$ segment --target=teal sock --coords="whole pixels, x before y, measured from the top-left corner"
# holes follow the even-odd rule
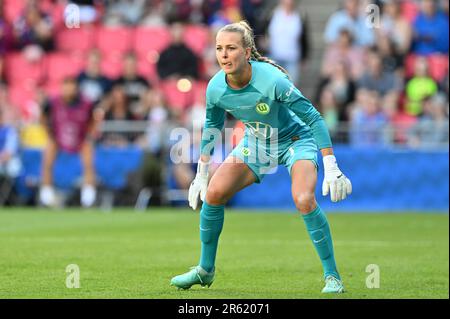
[[[208,272],[211,272],[214,268],[219,237],[223,227],[224,217],[224,205],[216,206],[208,204],[204,201],[202,207],[200,214],[200,229],[201,249],[200,266]]]
[[[326,216],[318,205],[313,211],[305,215],[302,215],[307,229],[310,237],[321,260],[324,272],[324,277],[331,275],[339,279],[340,279],[339,273],[338,273],[334,257],[333,244],[330,230],[328,222]]]

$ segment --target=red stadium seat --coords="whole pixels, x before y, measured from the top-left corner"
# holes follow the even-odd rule
[[[112,53],[107,55],[103,55],[101,62],[101,72],[107,77],[113,79],[117,78],[121,76],[123,71],[123,61],[124,57],[122,54],[118,53]]]
[[[448,72],[449,68],[448,56],[443,54],[435,54],[427,56],[429,74],[434,80],[438,81],[442,81]],[[408,78],[414,76],[414,65],[418,55],[410,54],[406,57],[405,64],[405,76]]]
[[[26,122],[38,120],[40,111],[39,106],[36,100],[36,90],[28,88],[22,85],[11,85],[9,88],[9,98],[11,102],[14,106],[18,107],[22,120]]]
[[[166,80],[160,83],[160,88],[163,93],[168,105],[170,109],[184,110],[192,106],[193,100],[193,87],[186,92],[182,92],[178,87],[178,80]]]
[[[40,59],[39,61],[30,63],[21,53],[13,53],[6,56],[5,65],[6,77],[10,83],[14,85],[19,84],[31,87],[41,84],[44,80],[45,76],[45,72],[44,59]]]
[[[23,10],[26,4],[26,0],[3,0],[3,3],[4,15],[7,22],[12,23],[19,17]]]
[[[185,27],[184,36],[184,41],[188,47],[192,49],[197,55],[202,56],[204,51],[208,44],[209,40],[209,32],[208,28],[202,26],[196,25],[189,25]]]
[[[132,28],[120,27],[110,28],[112,27],[101,27],[97,30],[96,37],[96,45],[99,50],[104,54],[117,53],[124,53],[132,49],[134,33]]]
[[[443,80],[448,73],[449,69],[449,66],[448,55],[440,54],[435,54],[428,57],[429,69],[430,76],[434,79],[439,82]]]
[[[402,16],[410,22],[408,23],[413,23],[415,20],[420,10],[419,6],[418,5],[415,1],[409,0],[405,0],[401,2],[401,8]]]
[[[72,76],[77,76],[84,68],[84,64],[83,56],[81,55],[66,53],[52,53],[47,55],[46,59],[47,81],[50,82],[58,82],[62,81],[65,77]]]
[[[77,52],[86,52],[94,48],[95,44],[95,36],[96,30],[93,26],[83,25],[79,28],[63,28],[57,33],[56,38],[56,45],[57,49],[62,51]]]
[[[61,82],[57,82],[53,81],[55,82],[47,82],[42,88],[47,95],[51,97],[53,97],[61,94],[62,87],[61,89],[62,84]]]
[[[133,47],[138,54],[142,56],[147,56],[150,52],[150,54],[154,54],[154,52],[160,53],[163,49],[169,45],[171,37],[169,32],[166,28],[160,27],[138,27],[135,32],[134,43]]]

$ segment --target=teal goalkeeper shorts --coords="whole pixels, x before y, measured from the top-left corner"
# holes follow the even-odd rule
[[[275,173],[278,165],[284,165],[288,170],[290,175],[292,167],[297,160],[311,160],[318,170],[317,154],[318,150],[317,144],[312,136],[300,137],[295,137],[291,139],[270,144],[268,141],[258,139],[249,134],[245,134],[240,142],[233,150],[230,155],[238,158],[247,164],[256,177],[256,183],[260,183],[266,174]]]

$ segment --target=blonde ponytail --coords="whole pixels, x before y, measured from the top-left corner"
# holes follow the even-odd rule
[[[250,59],[256,61],[268,63],[274,66],[289,76],[288,72],[282,67],[272,60],[268,58],[261,55],[257,49],[254,40],[254,34],[252,29],[247,21],[243,20],[236,23],[226,25],[219,30],[219,32],[236,32],[242,34],[242,40],[244,48],[251,48],[251,55]]]

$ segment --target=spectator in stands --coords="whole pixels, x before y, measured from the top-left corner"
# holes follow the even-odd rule
[[[162,51],[157,64],[157,69],[159,77],[164,80],[170,77],[178,78],[183,76],[190,77],[195,79],[199,79],[198,62],[198,58],[191,49],[186,46],[183,42],[183,38],[184,28],[183,24],[177,22],[172,24],[170,29],[172,38],[172,42],[166,49]]]
[[[51,17],[40,11],[37,3],[29,2],[25,8],[24,12],[14,23],[13,29],[15,46],[19,49],[26,49],[30,46],[36,47],[42,50],[47,51],[53,50],[54,46],[53,39],[53,26]]]
[[[49,141],[44,153],[43,158],[42,184],[40,189],[39,196],[41,203],[46,206],[53,206],[57,205],[57,201],[54,190],[53,183],[53,166],[58,152],[79,153],[80,155],[83,168],[83,179],[81,191],[81,205],[88,208],[94,204],[96,197],[96,176],[94,168],[94,147],[93,143],[97,127],[102,117],[102,113],[100,109],[94,110],[92,103],[83,98],[79,92],[77,82],[75,78],[65,78],[62,84],[62,94],[53,99],[47,101],[46,105],[43,106],[44,110],[42,120],[48,131]]]
[[[192,160],[200,156],[201,136],[201,129],[204,123],[202,119],[200,122],[194,123],[190,123],[188,126],[191,138],[185,138],[178,141],[173,145],[170,145],[171,151],[171,155],[176,154],[176,161],[172,157],[169,165],[170,176],[169,185],[170,188],[180,190],[187,192],[194,176],[197,171],[197,164]],[[222,149],[216,146],[216,150],[211,158],[210,176],[211,178],[224,159],[225,155]],[[179,127],[184,125],[179,122],[177,123],[175,118],[173,125]]]
[[[112,83],[110,79],[105,76],[101,74],[100,61],[101,63],[101,54],[98,50],[94,50],[88,53],[86,69],[79,74],[77,78],[78,83],[81,94],[90,101],[95,104],[96,104],[110,91]]]
[[[240,0],[240,9],[243,15],[245,20],[248,21],[250,26],[253,26],[254,30],[254,34],[258,35],[263,33],[263,26],[260,20],[262,13],[263,6],[265,1],[261,0]]]
[[[262,18],[257,15],[260,11],[259,9],[263,6],[264,1],[260,0],[242,0],[238,1],[234,0],[206,0],[202,1],[203,23],[207,24],[211,27],[219,29],[225,25],[232,22],[236,22],[244,18],[254,27],[256,20]]]
[[[0,0],[0,55],[4,54],[10,50],[12,45],[12,31],[10,25],[9,25],[4,17],[4,5],[3,0]]]
[[[324,78],[319,85],[318,92],[316,96],[316,100],[319,100],[325,87],[332,93],[334,102],[335,102],[338,119],[340,121],[348,122],[348,111],[347,106],[352,103],[355,97],[356,87],[355,82],[350,78],[349,69],[348,65],[343,61],[336,61],[331,70],[330,76],[328,78]]]
[[[170,1],[166,1],[169,3],[167,15],[167,22],[172,23],[176,21],[187,23],[189,22],[190,17],[192,10],[191,1],[189,0],[168,0]]]
[[[385,133],[386,141],[390,144],[405,144],[407,141],[407,133],[411,126],[415,124],[417,120],[416,116],[409,115],[402,110],[399,109],[399,98],[398,94],[394,93],[390,93],[385,96],[382,100],[382,110],[386,117],[387,117],[389,129]]]
[[[296,8],[294,0],[282,0],[275,9],[268,28],[269,50],[270,57],[276,61],[288,71],[293,83],[298,83],[300,76],[300,63],[305,57],[306,48],[304,47],[306,43],[305,38],[306,37],[305,22],[300,14],[300,11]]]
[[[153,154],[159,154],[165,146],[167,124],[170,115],[164,99],[163,93],[156,89],[147,91],[144,101],[145,105],[144,106],[148,115],[147,116],[148,125],[147,127],[146,134],[140,142],[141,146]]]
[[[129,103],[129,110],[133,115],[134,118],[138,119],[142,119],[145,115],[141,108],[142,104],[141,102],[146,93],[151,86],[147,80],[143,77],[138,74],[137,61],[137,56],[133,53],[128,53],[124,59],[124,65],[123,72],[122,76],[118,78],[115,82],[123,87],[125,93]]]
[[[204,71],[202,75],[205,80],[209,81],[220,69],[220,68],[217,62],[216,53],[215,39],[218,29],[213,27],[208,28],[209,36],[209,40],[205,49],[203,52],[202,60]]]
[[[340,31],[343,29],[347,29],[353,34],[355,41],[355,45],[360,46],[372,46],[375,42],[374,28],[366,25],[366,16],[364,12],[365,8],[360,8],[360,0],[344,0],[344,9],[338,11],[332,14],[327,23],[324,36],[327,44],[335,43],[338,39]]]
[[[5,84],[6,84],[6,81],[4,71],[4,67],[5,61],[4,63],[4,58],[1,54],[0,57],[0,85]]]
[[[401,88],[401,83],[399,78],[394,73],[383,70],[382,60],[377,50],[373,49],[368,54],[368,67],[366,71],[358,81],[357,86],[358,88],[362,88],[371,91],[376,91],[382,96],[383,96],[391,92],[399,92]]]
[[[208,0],[202,2],[203,22],[205,24],[207,24],[212,27],[213,17],[216,16],[217,12],[221,10],[222,6],[222,0]]]
[[[113,87],[109,97],[102,105],[105,111],[104,119],[107,121],[134,121],[134,116],[130,109],[130,101],[123,85],[116,83]],[[112,132],[107,132],[103,134],[101,141],[102,144],[121,146],[125,146],[135,141],[136,135],[125,130],[116,131],[113,127]]]
[[[169,159],[165,152],[168,148],[169,144],[169,137],[172,125],[169,112],[166,106],[162,92],[157,89],[152,89],[147,92],[144,101],[147,112],[147,127],[144,134],[140,137],[137,143],[144,151],[144,156],[141,167],[133,184],[139,185],[141,188],[145,187],[152,190],[153,198],[161,198],[161,178],[165,175],[161,173],[166,166],[165,161]]]
[[[146,4],[146,0],[109,0],[107,4],[106,11],[103,17],[104,24],[109,26],[126,25],[137,25],[141,18]]]
[[[69,3],[74,4],[78,6],[79,12],[80,23],[83,24],[89,24],[94,23],[99,20],[100,16],[100,11],[99,13],[98,7],[102,4],[103,0],[69,0]],[[67,6],[66,5],[66,9],[67,10],[71,7]],[[65,14],[66,16],[68,13],[68,11],[66,11]]]
[[[191,6],[191,10],[189,16],[189,23],[192,24],[202,24],[204,21],[203,9],[202,4],[203,6],[203,1],[190,1]]]
[[[381,58],[382,62],[382,67],[384,71],[391,73],[397,73],[398,76],[401,77],[403,76],[403,64],[404,57],[396,51],[394,44],[388,36],[383,34],[379,34],[377,41],[376,47]]]
[[[413,37],[413,53],[423,55],[427,55],[437,53],[441,53],[448,54],[449,50],[449,21],[447,16],[438,9],[434,0],[421,0],[421,11],[414,22],[413,27],[414,36]]]
[[[350,126],[350,137],[352,145],[363,146],[378,146],[383,145],[386,141],[382,130],[388,125],[388,119],[381,109],[381,101],[379,92],[372,90],[367,90],[363,89],[358,92],[356,103],[352,110]]]
[[[384,36],[388,38],[394,45],[394,49],[398,54],[403,55],[407,54],[410,49],[411,45],[412,35],[412,30],[411,26],[407,20],[402,16],[401,11],[401,4],[399,0],[384,0],[383,2],[381,22],[381,28],[376,29],[378,36]]]
[[[414,71],[414,76],[406,84],[405,88],[406,100],[407,98],[406,106],[406,110],[408,114],[413,115],[419,115],[422,111],[422,99],[428,96],[434,95],[438,89],[437,83],[429,76],[428,69],[428,63],[426,57],[419,57],[415,60]]]
[[[33,114],[26,119],[22,116],[18,115],[20,128],[21,146],[25,148],[41,149],[42,151],[47,146],[48,142],[48,136],[47,131],[43,123],[41,114],[42,112],[42,107],[48,103],[48,95],[41,89],[36,90],[36,98],[34,102],[37,104],[37,110],[36,114]]]
[[[354,45],[353,35],[348,29],[342,29],[339,33],[337,41],[326,48],[324,55],[321,72],[323,77],[327,78],[331,75],[334,65],[340,61],[344,61],[349,67],[350,74],[352,79],[358,79],[363,73],[365,66],[365,54],[362,48]]]
[[[1,181],[6,178],[7,179],[14,178],[18,176],[21,169],[21,165],[18,153],[19,149],[19,135],[17,130],[15,126],[7,122],[7,119],[4,115],[4,111],[0,107],[0,185],[2,185]],[[2,196],[0,193],[0,199]]]
[[[440,0],[440,8],[442,11],[447,17],[448,19],[449,15],[449,1],[447,0]]]
[[[224,10],[220,9],[211,16],[209,17],[208,24],[211,27],[219,29],[225,25],[229,23],[232,23],[232,21],[226,14]]]
[[[182,161],[178,162],[171,161],[170,165],[171,175],[171,180],[168,185],[175,189],[180,189],[186,191],[188,190],[193,178],[195,177],[196,165],[188,158],[184,158]],[[194,143],[189,139],[184,141],[184,145],[177,144],[172,150],[173,151],[175,150],[183,156],[197,155],[191,153],[195,152],[196,147],[196,143],[197,139],[194,131],[193,133]],[[183,154],[183,150],[188,152],[187,154]]]
[[[418,118],[418,122],[411,128],[409,138],[409,145],[415,147],[419,146],[424,147],[435,147],[444,144],[448,145],[449,139],[449,125],[448,118],[446,114],[446,109],[448,106],[448,101],[441,93],[436,95],[426,97],[423,101],[423,110]]]
[[[321,91],[318,106],[318,108],[329,130],[332,137],[335,137],[336,131],[338,127],[339,121],[339,115],[338,106],[335,97],[331,88],[326,85]]]
[[[151,0],[149,5],[145,6],[144,10],[143,17],[140,22],[141,27],[142,26],[161,27],[165,27],[167,24],[165,17],[166,17],[166,13],[167,3],[163,1],[157,0]]]
[[[216,28],[220,28],[229,23],[237,22],[243,19],[240,6],[239,1],[235,0],[226,0],[224,1],[212,1],[212,9],[213,9],[208,18],[207,23],[210,27]]]

